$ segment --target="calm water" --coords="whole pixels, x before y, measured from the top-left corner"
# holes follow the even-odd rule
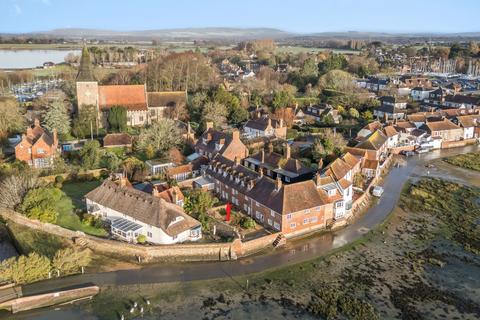
[[[44,62],[50,61],[56,63],[64,62],[64,59],[69,53],[80,54],[80,50],[0,50],[0,69],[14,69],[33,68],[38,66],[42,66]]]

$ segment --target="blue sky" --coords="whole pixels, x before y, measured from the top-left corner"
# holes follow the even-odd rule
[[[480,31],[480,0],[316,0],[236,0],[232,1],[224,0],[57,0],[0,0],[0,32],[11,32],[18,33],[71,27],[122,30],[134,30],[203,27],[271,27],[293,32],[358,31],[415,32],[461,32]]]

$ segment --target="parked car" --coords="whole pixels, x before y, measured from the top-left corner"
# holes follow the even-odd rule
[[[374,186],[372,190],[372,195],[376,197],[381,197],[384,191],[384,189],[380,186]]]
[[[419,154],[426,153],[430,151],[430,149],[423,148],[419,148],[414,151]]]
[[[416,152],[404,150],[400,152],[400,154],[405,156],[408,157],[413,156],[415,153]]]

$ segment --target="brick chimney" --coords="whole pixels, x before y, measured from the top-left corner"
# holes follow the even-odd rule
[[[178,200],[178,195],[176,190],[174,188],[172,191],[173,203],[176,204],[177,204]]]
[[[55,127],[53,130],[53,141],[54,145],[58,145],[58,139],[57,130]]]
[[[291,155],[290,145],[287,143],[286,142],[284,152],[284,156],[286,159],[290,159]]]
[[[156,186],[152,185],[152,195],[156,197],[160,194],[159,193],[158,190]]]
[[[232,140],[236,141],[240,140],[240,133],[238,129],[236,129],[232,131]]]
[[[280,177],[281,176],[277,176],[277,178],[275,184],[275,190],[278,191],[282,188],[282,181]]]

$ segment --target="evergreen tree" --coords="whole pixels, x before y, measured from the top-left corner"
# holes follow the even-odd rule
[[[43,125],[51,132],[56,129],[60,137],[64,138],[69,136],[70,130],[70,123],[71,121],[66,108],[62,102],[56,101],[49,105],[48,105],[46,109],[43,114]]]

